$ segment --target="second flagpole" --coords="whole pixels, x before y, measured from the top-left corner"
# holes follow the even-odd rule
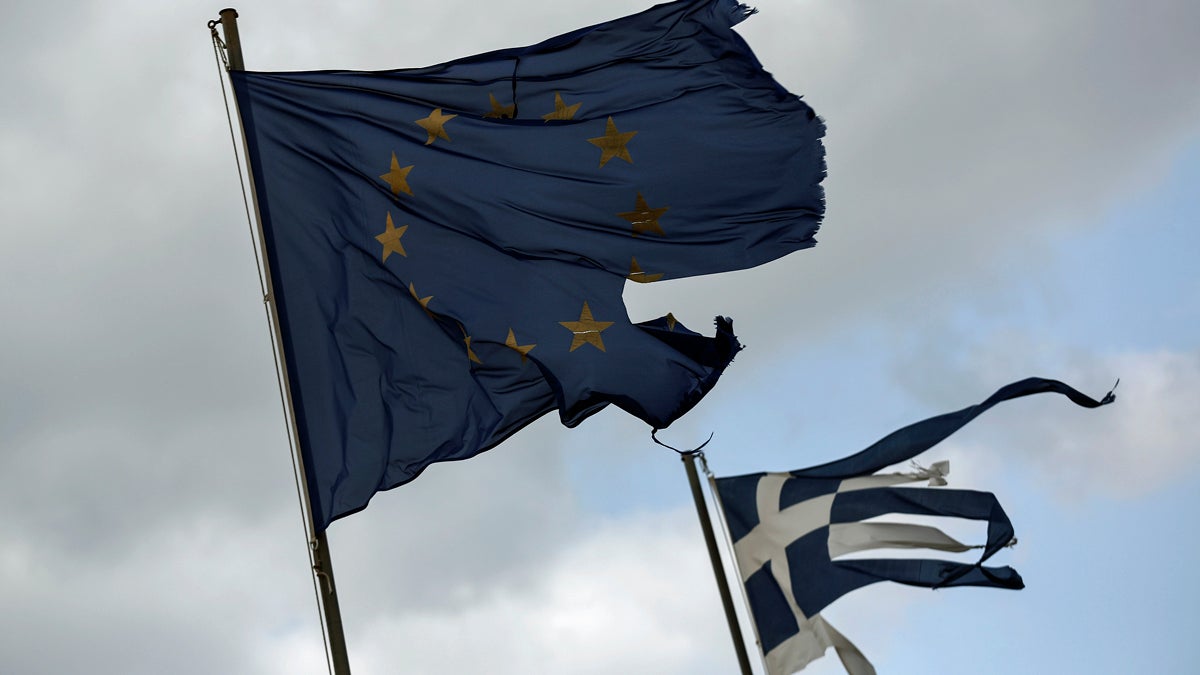
[[[736,614],[731,593],[719,553],[706,502],[703,495],[694,459],[700,452],[679,452],[685,466],[689,483],[716,581],[742,675],[751,675],[751,666]]]

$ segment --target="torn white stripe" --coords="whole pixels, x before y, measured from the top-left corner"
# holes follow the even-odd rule
[[[834,648],[849,675],[875,675],[875,669],[857,647],[818,614],[813,618],[799,622],[800,630],[794,635],[778,645],[765,655],[767,671],[768,675],[790,675],[801,670],[814,660],[821,658],[830,647]]]
[[[831,523],[828,542],[830,558],[836,558],[847,553],[886,548],[899,548],[903,549],[920,548],[951,552],[963,552],[977,547],[964,544],[946,534],[942,530],[929,526],[906,523],[878,522]]]

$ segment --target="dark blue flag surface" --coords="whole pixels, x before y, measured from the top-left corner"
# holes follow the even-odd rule
[[[612,403],[660,429],[698,403],[740,348],[729,321],[718,317],[715,338],[688,331],[670,316],[634,325],[626,313],[621,294],[626,280],[644,283],[751,267],[812,245],[823,211],[823,125],[808,106],[774,81],[731,27],[753,12],[732,0],[682,0],[525,47],[498,51],[426,68],[371,72],[232,73],[252,168],[298,430],[317,527],[365,507],[373,493],[408,482],[432,462],[466,458],[492,447],[539,416],[556,408],[568,427]]]
[[[901,428],[854,455],[822,465],[785,473],[761,473],[714,479],[769,675],[791,675],[833,646],[851,675],[870,675],[876,671],[853,644],[821,617],[820,612],[843,594],[883,580],[925,587],[976,586],[1022,589],[1023,580],[1013,568],[985,566],[984,562],[1015,540],[1012,524],[993,494],[977,491],[895,487],[907,483],[928,480],[931,486],[946,485],[947,462],[902,473],[875,473],[887,467],[917,457],[999,402],[1039,393],[1059,393],[1080,406],[1095,408],[1115,400],[1112,392],[1097,401],[1058,381],[1031,377],[1003,387],[983,402]],[[986,543],[965,546],[933,526],[868,520],[895,513],[960,518],[987,522]],[[976,563],[911,558],[834,560],[840,555],[884,548],[926,549],[961,553],[977,548],[981,555]]]

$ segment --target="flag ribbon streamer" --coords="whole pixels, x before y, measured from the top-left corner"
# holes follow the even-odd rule
[[[984,401],[957,411],[930,418],[896,430],[855,455],[810,468],[791,472],[796,478],[842,478],[872,473],[891,465],[906,461],[937,444],[998,403],[1040,393],[1057,393],[1065,396],[1078,405],[1087,408],[1095,408],[1114,402],[1116,385],[1098,401],[1060,381],[1034,377],[1012,383],[1001,388]]]

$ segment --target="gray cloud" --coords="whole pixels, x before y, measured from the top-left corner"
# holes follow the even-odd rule
[[[1075,383],[1097,398],[1120,377],[1116,404],[1097,410],[1082,410],[1061,401],[1031,400],[1015,402],[991,419],[981,420],[972,435],[990,441],[963,454],[964,461],[984,466],[1017,465],[1030,469],[1037,483],[1060,499],[1074,501],[1095,499],[1101,496],[1124,498],[1141,497],[1179,481],[1200,463],[1200,445],[1188,430],[1200,402],[1200,354],[1165,350],[1101,352],[1038,342],[1030,335],[1008,334],[971,346],[968,358],[973,367],[952,373],[934,392],[927,389],[922,393],[944,399],[949,390],[984,392],[1018,373],[1043,372],[1051,368],[1057,377]],[[960,400],[953,408],[971,403]]]
[[[0,83],[19,94],[0,107],[0,270],[0,316],[0,548],[0,672],[320,672],[319,642],[262,312],[204,23],[220,6],[193,2],[167,5],[78,3],[73,7],[20,4],[6,16]],[[1200,92],[1194,85],[1196,7],[1195,3],[916,4],[766,3],[741,30],[781,81],[807,98],[830,123],[829,217],[818,249],[739,275],[629,289],[630,311],[647,316],[673,311],[699,329],[718,311],[733,313],[750,348],[730,370],[729,383],[752,381],[793,348],[877,320],[898,331],[920,314],[932,330],[965,298],[1006,312],[1004,251],[1023,251],[1036,261],[1054,233],[1076,231],[1115,200],[1155,180],[1179,144],[1199,132]],[[672,516],[625,522],[637,543],[629,544],[586,513],[567,465],[574,452],[632,461],[644,440],[642,427],[614,413],[568,433],[549,417],[490,454],[430,472],[330,530],[340,585],[364,663],[383,659],[397,630],[425,625],[432,646],[456,626],[496,626],[511,639],[555,619],[602,673],[623,666],[589,650],[611,632],[637,647],[644,627],[666,654],[661,672],[716,672],[704,661],[723,634],[706,622],[696,635],[651,631],[683,614],[717,615],[683,597],[664,597],[661,614],[620,605],[624,587],[660,594],[666,581],[638,568],[639,556],[659,555],[684,567],[685,584],[698,573]],[[384,68],[424,64],[544,37],[642,8],[642,3],[580,7],[559,3],[463,2],[419,15],[400,5],[258,4],[241,9],[248,63],[260,68]],[[1134,410],[1167,414],[1163,424],[1180,429],[1187,409],[1154,406],[1173,386],[1194,393],[1194,354],[1098,356],[1100,369],[1141,369],[1155,376],[1129,388]],[[1167,447],[1148,482],[1159,480],[1192,456],[1184,438],[1153,436],[1122,418],[1106,429],[1127,445]],[[571,612],[575,587],[610,610],[591,628]],[[680,444],[707,434],[705,422],[689,421],[671,430]],[[439,672],[430,644],[406,643],[416,660]]]
[[[394,635],[410,635],[433,648],[410,654],[403,667],[413,673],[477,672],[510,673],[546,672],[603,673],[643,671],[661,673],[723,672],[736,667],[693,513],[681,510],[659,515],[637,516],[609,523],[593,523],[589,535],[537,562],[538,578],[528,586],[494,588],[456,613],[399,611],[367,627],[358,652],[365,672],[386,672],[395,666]]]
[[[1200,98],[1190,65],[1200,60],[1192,29],[1200,23],[1200,8],[1184,3],[1155,3],[1151,9],[1119,3],[1055,3],[1053,7],[1033,3],[902,4],[835,3],[767,6],[742,29],[769,70],[827,119],[830,176],[826,183],[829,211],[818,248],[731,278],[723,276],[626,289],[631,311],[640,316],[672,311],[692,325],[703,325],[714,312],[730,312],[759,348],[743,359],[766,358],[792,335],[819,337],[849,321],[871,320],[911,327],[914,317],[935,317],[959,302],[994,302],[1006,289],[1005,253],[1027,256],[1023,269],[1034,268],[1058,234],[1083,229],[1108,206],[1159,179],[1183,141],[1200,135]]]

